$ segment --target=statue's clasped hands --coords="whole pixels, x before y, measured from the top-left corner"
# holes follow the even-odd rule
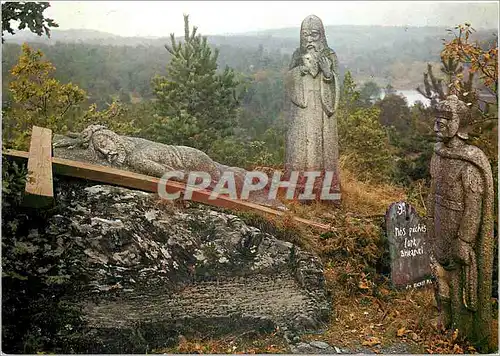
[[[98,147],[97,150],[99,152],[104,156],[109,163],[112,163],[117,160],[118,156],[118,152],[115,151],[111,149],[107,149]]]

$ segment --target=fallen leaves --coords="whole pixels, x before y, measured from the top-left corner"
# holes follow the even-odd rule
[[[245,333],[238,336],[230,335],[221,338],[197,339],[190,340],[183,336],[179,336],[179,342],[177,346],[169,348],[155,349],[152,353],[183,354],[267,354],[265,353],[275,354],[284,353],[288,350],[286,344],[282,337],[275,333],[267,334],[251,334]]]
[[[414,332],[413,331],[410,335],[411,339],[416,342],[419,341],[420,337]]]
[[[362,344],[363,346],[367,346],[371,347],[382,343],[378,337],[371,336],[373,337],[368,337]]]
[[[359,288],[362,289],[366,290],[370,289],[370,287],[367,280],[364,279],[360,281],[358,285]]]
[[[474,347],[460,339],[458,330],[454,330],[453,332],[448,331],[437,335],[433,335],[427,342],[426,348],[426,352],[430,354],[452,354],[477,353],[477,351]]]

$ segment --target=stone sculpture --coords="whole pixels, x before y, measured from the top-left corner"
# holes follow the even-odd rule
[[[63,158],[88,162],[128,170],[138,173],[161,178],[166,172],[175,171],[183,173],[185,178],[181,179],[174,177],[169,179],[185,181],[190,172],[207,172],[211,178],[211,183],[208,189],[212,189],[217,185],[224,173],[228,172],[233,175],[238,197],[245,182],[247,171],[238,167],[231,167],[214,161],[205,153],[197,149],[186,146],[178,146],[159,143],[136,137],[122,136],[101,125],[90,125],[80,133],[71,133],[66,136],[57,135],[53,144],[55,156]],[[269,198],[267,189],[250,192],[249,199],[253,202],[285,210],[285,206],[277,200]]]
[[[434,129],[439,142],[435,145],[430,167],[431,177],[431,188],[429,196],[429,237],[432,244],[435,262],[433,267],[437,280],[437,298],[444,326],[459,330],[462,335],[466,336],[482,349],[488,344],[491,331],[491,303],[493,256],[493,204],[494,198],[492,173],[489,161],[486,156],[480,149],[465,142],[467,136],[460,131],[460,123],[465,121],[470,112],[466,104],[458,99],[454,94],[436,105],[436,115]]]
[[[112,165],[126,168],[149,176],[161,177],[165,172],[175,170],[184,172],[195,171],[201,171],[209,173],[213,180],[218,180],[222,171],[228,167],[215,162],[205,153],[192,147],[167,145],[135,137],[121,136],[101,125],[90,125],[80,133],[69,133],[70,139],[62,139],[53,143],[54,148],[66,147],[71,148],[83,148],[90,151],[89,160],[93,161],[103,159]]]
[[[317,16],[312,15],[305,18],[301,25],[300,46],[294,52],[286,80],[287,99],[289,107],[288,117],[289,121],[287,130],[286,145],[286,161],[285,166],[287,171],[335,171],[333,189],[339,192],[340,188],[338,176],[338,142],[337,125],[335,115],[339,99],[339,85],[337,57],[334,51],[328,47],[322,22]]]

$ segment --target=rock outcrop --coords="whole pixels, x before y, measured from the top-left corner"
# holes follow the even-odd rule
[[[74,185],[62,181],[56,184],[56,198],[58,207],[47,220],[43,233],[48,240],[71,242],[72,256],[78,255],[78,263],[72,263],[72,270],[83,276],[75,299],[82,313],[81,318],[86,337],[84,352],[101,352],[110,353],[145,352],[177,340],[178,335],[198,334],[215,336],[231,332],[243,332],[251,330],[271,331],[277,328],[298,332],[322,328],[328,319],[331,308],[330,300],[325,288],[322,267],[318,258],[294,245],[247,225],[237,216],[198,205],[182,208],[161,201],[153,194],[105,185]]]

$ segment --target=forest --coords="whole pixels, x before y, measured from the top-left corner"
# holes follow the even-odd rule
[[[220,163],[249,169],[282,168],[284,160],[284,142],[287,123],[284,80],[293,50],[298,46],[298,28],[267,31],[237,36],[202,36],[185,15],[185,35],[157,38],[125,38],[95,31],[64,30],[44,29],[30,33],[4,28],[2,51],[2,149],[28,150],[31,126],[36,125],[52,129],[54,133],[78,132],[90,124],[102,124],[120,134],[136,136],[163,143],[199,148]],[[371,198],[385,203],[385,191],[396,190],[421,209],[425,209],[424,199],[429,185],[429,164],[434,141],[432,108],[418,101],[413,106],[395,90],[418,89],[433,103],[452,92],[469,105],[473,114],[469,122],[464,123],[472,142],[486,153],[492,165],[496,190],[498,179],[498,43],[495,31],[475,31],[472,24],[458,24],[452,29],[432,27],[415,28],[364,26],[326,26],[327,41],[339,56],[341,84],[340,103],[337,114],[342,177],[353,177],[356,187],[346,184],[347,188],[380,195]],[[17,175],[3,170],[2,192],[9,198],[20,186]],[[366,266],[376,243],[366,242],[353,256]],[[325,247],[334,243],[323,236]],[[495,200],[495,219],[499,216]]]
[[[173,42],[184,43],[190,38],[125,38],[96,31],[52,30],[51,37],[40,37],[25,31],[4,38],[2,65],[3,84],[4,143],[12,142],[16,139],[9,136],[11,123],[9,119],[22,105],[12,88],[24,81],[20,66],[23,60],[33,61],[49,71],[44,73],[44,78],[53,80],[54,97],[46,103],[53,115],[61,115],[60,108],[52,108],[51,103],[60,100],[55,93],[62,87],[81,91],[81,96],[68,106],[56,127],[76,130],[80,116],[95,117],[114,110],[114,120],[141,136],[169,143],[195,145],[227,164],[249,167],[257,165],[278,166],[283,162],[283,136],[285,128],[284,114],[285,106],[283,78],[289,64],[291,51],[298,45],[297,29],[284,29],[237,36],[194,37],[192,45],[186,46],[200,62],[200,67],[193,68],[197,73],[209,76],[213,85],[220,85],[221,94],[231,91],[233,97],[225,108],[221,102],[211,109],[210,119],[200,118],[196,108],[188,108],[189,92],[202,85],[203,80],[188,87],[179,86],[173,91],[181,106],[172,104],[160,87],[169,78],[180,80],[187,74],[182,72],[181,50],[166,50]],[[371,179],[407,184],[428,177],[424,163],[430,155],[430,112],[420,102],[410,108],[404,97],[395,94],[395,90],[424,88],[424,75],[430,64],[437,77],[443,76],[446,86],[461,75],[455,67],[456,73],[449,73],[441,61],[443,44],[452,43],[457,31],[431,27],[415,28],[364,26],[326,26],[326,34],[340,61],[340,75],[343,80],[343,110],[339,121],[341,128],[341,146],[344,156],[352,154],[362,160],[360,152],[373,152],[372,147],[348,146],[353,134],[363,136],[366,132],[352,132],[361,120],[377,139],[370,144],[382,148],[376,160],[369,156],[359,167]],[[470,30],[469,42],[477,44],[485,53],[496,46],[495,32]],[[199,140],[199,134],[216,130],[220,122],[225,130],[215,133],[205,140]],[[483,92],[489,91],[477,75],[473,85]],[[382,172],[372,173],[367,164],[377,166]],[[202,51],[205,47],[212,52],[205,58]],[[393,94],[380,99],[382,92]],[[93,107],[91,115],[84,107]],[[491,158],[496,160],[496,153],[491,151]],[[215,142],[208,146],[201,142]],[[23,47],[18,42],[28,41]]]
[[[163,47],[170,42],[169,36],[155,39],[135,37],[128,38],[90,30],[56,30],[52,31],[51,38],[39,37],[30,33],[20,32],[13,36],[6,35],[3,53],[3,77],[9,78],[9,70],[15,62],[20,53],[20,44],[27,42],[42,50],[49,60],[59,69],[54,75],[63,82],[72,81],[97,98],[108,97],[122,90],[136,96],[151,98],[152,94],[149,84],[153,74],[162,74],[171,55]],[[422,75],[428,63],[440,62],[439,54],[444,38],[450,37],[445,28],[428,27],[334,26],[327,26],[325,30],[330,45],[339,55],[341,77],[348,68],[358,85],[371,81],[384,88],[388,83],[399,90],[414,89],[422,80]],[[227,36],[207,36],[208,43],[219,50],[218,67],[223,68],[227,65],[243,75],[270,75],[288,67],[290,56],[298,44],[298,28],[293,29],[271,30],[254,34]],[[494,30],[481,30],[473,34],[473,38],[485,43],[495,41]],[[95,78],[97,73],[100,83],[88,83],[89,78]]]

